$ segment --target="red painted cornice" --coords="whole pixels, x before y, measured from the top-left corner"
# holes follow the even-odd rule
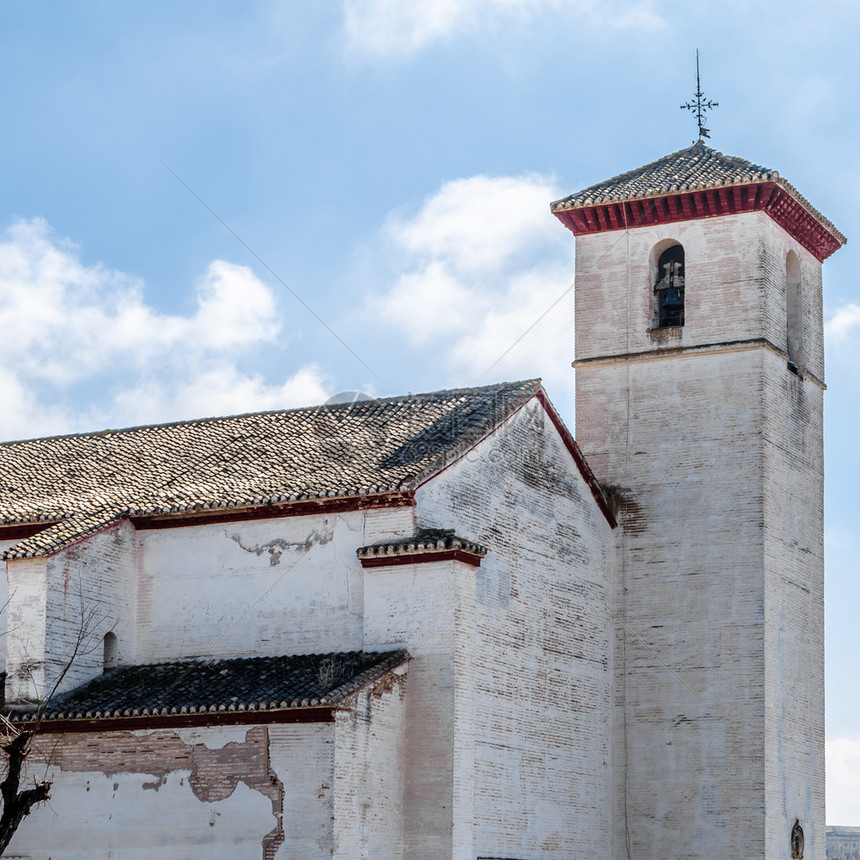
[[[123,731],[219,726],[334,722],[337,707],[321,707],[272,709],[266,710],[203,712],[195,714],[143,715],[128,717],[114,717],[75,719],[59,719],[43,720],[37,727],[38,736],[54,734]],[[25,731],[33,725],[27,721],[17,721],[13,724]]]
[[[565,210],[559,208],[553,212],[575,235],[582,235],[757,211],[763,211],[822,262],[840,248],[843,242],[835,235],[796,198],[776,181],[720,186],[638,199],[607,202]]]
[[[56,524],[57,520],[45,520],[36,522],[0,525],[0,540],[23,540],[32,536]]]
[[[359,559],[363,568],[383,567],[446,561],[450,560],[459,561],[477,567],[481,562],[481,556],[466,550],[458,549],[445,549],[441,550],[431,550],[419,552],[365,557],[360,557]]]
[[[301,500],[279,504],[227,509],[217,512],[210,510],[154,515],[136,515],[128,518],[137,530],[176,528],[226,522],[337,513],[383,508],[414,507],[415,503],[413,490],[394,493],[348,497],[336,497]]]

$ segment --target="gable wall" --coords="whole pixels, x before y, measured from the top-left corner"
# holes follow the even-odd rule
[[[9,589],[6,694],[9,700],[35,701],[69,690],[101,674],[104,666],[104,636],[110,631],[117,633],[119,662],[133,662],[136,649],[136,584],[140,547],[136,531],[128,521],[121,521],[46,558],[9,560],[6,564]]]
[[[472,695],[461,697],[456,719],[474,733],[473,766],[464,755],[462,765],[473,772],[453,775],[473,791],[473,826],[456,818],[472,811],[467,803],[455,809],[454,829],[473,829],[474,856],[568,858],[572,856],[609,856],[609,797],[610,715],[609,602],[616,538],[539,402],[532,401],[471,453],[418,490],[416,513],[419,527],[455,528],[461,536],[480,542],[490,550],[477,570],[473,649],[466,683]]]
[[[47,674],[46,692],[50,691],[62,672],[66,671],[56,693],[66,692],[102,673],[104,662],[104,635],[111,630],[117,635],[118,657],[121,662],[132,662],[136,650],[135,609],[136,600],[135,585],[139,559],[138,535],[129,521],[121,521],[81,542],[71,545],[45,560],[47,576],[46,617],[46,654]]]

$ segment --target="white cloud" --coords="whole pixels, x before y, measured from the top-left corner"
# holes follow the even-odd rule
[[[534,175],[495,178],[480,176],[448,182],[411,218],[391,217],[384,231],[388,254],[394,257],[401,270],[387,290],[371,298],[365,313],[366,319],[405,336],[416,349],[429,353],[428,362],[445,367],[452,380],[476,384],[541,375],[559,393],[572,387],[570,364],[573,352],[572,241],[569,233],[550,216],[548,202],[561,195],[550,178]]]
[[[827,823],[830,825],[855,825],[860,819],[860,739],[844,738],[835,738],[826,743]]]
[[[408,55],[416,51],[429,42],[449,36],[454,30],[468,19],[470,11],[469,3],[462,0],[427,0],[423,2],[411,2],[407,0],[346,0],[344,7],[344,27],[350,48],[356,52],[382,56],[391,54],[398,55]]]
[[[148,380],[131,389],[121,391],[114,399],[114,412],[122,416],[122,423],[130,425],[168,420],[178,416],[199,417],[278,409],[326,402],[329,396],[325,378],[317,366],[311,365],[302,368],[280,385],[267,383],[261,375],[240,373],[235,366],[225,363],[202,370],[193,376],[174,380]]]
[[[825,338],[834,345],[842,344],[855,333],[860,322],[860,305],[850,303],[839,308],[825,324]]]
[[[484,0],[344,0],[344,32],[348,48],[354,54],[383,58],[402,58],[410,56],[431,43],[449,38],[460,32],[485,33],[489,22],[500,19],[518,17],[549,9],[583,17],[595,26],[653,31],[664,25],[663,21],[654,10],[652,0],[612,0],[608,3],[597,0]]]
[[[43,220],[17,221],[0,241],[0,325],[5,335],[0,341],[0,397],[5,406],[0,412],[0,439],[86,428],[95,422],[112,424],[148,422],[209,414],[301,405],[325,399],[324,380],[317,367],[304,367],[287,381],[271,384],[259,375],[241,371],[238,363],[275,342],[281,330],[274,293],[248,268],[214,260],[196,285],[194,309],[188,315],[166,314],[146,303],[141,281],[99,265],[84,265],[72,243],[54,238]],[[71,396],[73,386],[91,392],[85,406]]]

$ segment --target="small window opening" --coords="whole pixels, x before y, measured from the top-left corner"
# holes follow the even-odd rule
[[[803,373],[802,353],[803,349],[803,323],[801,275],[799,260],[794,252],[789,252],[786,259],[786,350],[788,358],[788,368],[799,375]]]
[[[657,280],[654,288],[657,304],[657,323],[659,328],[683,326],[685,318],[685,258],[683,246],[677,244],[671,246],[660,255],[657,265]]]
[[[112,632],[108,632],[104,637],[103,648],[104,648],[103,665],[103,670],[106,672],[116,668],[118,663],[117,646],[117,638],[116,634]]]

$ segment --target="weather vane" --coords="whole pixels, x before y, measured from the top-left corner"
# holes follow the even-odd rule
[[[697,82],[697,89],[694,95],[696,100],[681,105],[681,109],[686,109],[694,112],[697,120],[698,126],[699,139],[710,138],[709,130],[704,125],[706,111],[710,110],[719,105],[719,103],[705,99],[701,88],[699,66],[699,52],[697,48],[696,52]]]

